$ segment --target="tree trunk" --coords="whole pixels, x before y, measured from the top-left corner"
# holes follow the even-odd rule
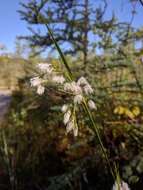
[[[86,74],[86,70],[88,61],[88,32],[89,18],[88,5],[89,7],[89,0],[85,0],[84,5],[84,28],[83,26],[84,30],[84,34],[83,43],[83,49],[84,47],[83,52],[83,59],[84,71]]]

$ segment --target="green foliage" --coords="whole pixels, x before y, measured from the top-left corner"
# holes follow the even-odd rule
[[[0,73],[0,88],[9,88],[15,89],[18,84],[18,79],[23,78],[26,74],[30,73],[30,67],[32,68],[33,67],[27,64],[29,63],[25,60],[20,58],[14,58],[6,56],[1,56],[0,59],[0,68],[1,66]]]
[[[22,20],[24,20],[30,24],[30,30],[32,35],[21,38],[27,39],[30,42],[31,46],[39,46],[44,51],[48,46],[53,48],[53,42],[49,33],[47,32],[43,33],[43,28],[40,26],[46,26],[47,24],[52,28],[56,42],[58,42],[63,48],[64,52],[72,55],[79,52],[83,54],[80,59],[82,59],[84,70],[88,62],[88,53],[92,46],[93,51],[95,51],[97,46],[105,41],[107,47],[107,43],[109,44],[112,39],[111,34],[115,27],[114,24],[117,25],[114,17],[108,20],[104,20],[103,18],[106,11],[107,5],[106,1],[101,1],[101,4],[97,2],[89,0],[79,1],[74,0],[52,1],[47,0],[43,1],[42,0],[38,1],[30,1],[27,3],[21,3],[21,10],[19,10],[20,15]],[[101,38],[100,42],[95,42],[94,39],[92,43],[89,37],[89,33],[98,39]],[[38,30],[34,27],[32,27],[36,24]],[[64,48],[67,43],[68,45]],[[104,32],[104,38],[103,34]],[[108,45],[109,46],[113,45]]]
[[[89,120],[85,116],[85,123],[82,123],[78,139],[75,140],[71,135],[67,136],[65,134],[65,129],[62,123],[60,110],[60,106],[63,104],[64,100],[61,94],[50,91],[47,90],[45,95],[40,97],[35,95],[28,84],[29,78],[19,81],[21,92],[13,94],[13,98],[7,124],[7,136],[9,149],[15,151],[17,158],[16,166],[15,170],[18,183],[17,185],[24,189],[24,188],[28,189],[27,182],[27,178],[30,179],[30,188],[33,188],[38,185],[42,188],[47,187],[53,189],[79,189],[79,186],[87,185],[87,189],[94,188],[101,189],[105,189],[103,181],[108,177],[110,182],[108,187],[109,190],[113,183],[106,170],[104,160],[101,169],[98,160],[101,153],[99,149],[98,142],[94,140],[94,134],[85,127],[89,125]],[[96,64],[96,71],[106,71],[105,73],[97,72],[96,76],[93,74],[95,71],[90,72],[90,78],[95,88],[97,96],[92,98],[97,102],[98,112],[94,116],[95,121],[103,131],[102,139],[108,151],[108,155],[110,155],[110,161],[119,163],[122,176],[132,185],[140,183],[139,178],[143,174],[141,162],[142,148],[141,144],[143,136],[142,135],[142,103],[141,101],[142,97],[141,92],[132,74],[133,67],[127,63],[120,67],[120,63],[115,65],[107,62],[106,67],[101,65],[100,64],[104,57],[100,57],[95,61],[91,61],[89,69],[94,67],[92,65]],[[140,111],[135,118],[114,113],[114,111],[119,105],[132,111],[138,106]],[[118,84],[116,80],[122,80],[115,75],[121,70],[119,74],[123,77],[125,82],[119,85],[112,86],[112,81]],[[134,66],[134,70],[138,76],[140,84],[142,79],[138,72],[138,67],[142,66],[135,63]],[[134,154],[138,154],[138,163],[132,167],[135,158]],[[82,179],[85,171],[89,185]],[[94,180],[99,182],[97,183],[93,183],[93,176],[89,176],[93,171]],[[88,160],[83,166],[82,163],[90,156],[90,161]],[[133,86],[138,91],[133,94],[132,95]],[[95,170],[98,174],[95,180]],[[56,66],[56,60],[53,60],[53,61]],[[23,180],[23,187],[20,185]],[[56,167],[51,168],[52,164]],[[131,167],[131,169],[126,169],[127,167]],[[15,146],[19,146],[15,150]],[[91,161],[94,165],[90,165]],[[132,80],[133,85],[130,85]],[[80,75],[78,71],[77,76]],[[34,180],[36,183],[32,184]]]
[[[142,101],[143,95],[143,79],[142,48],[138,52],[135,47],[137,41],[142,39],[142,29],[136,30],[131,27],[128,23],[119,23],[114,14],[110,20],[105,21],[102,14],[106,9],[105,3],[105,10],[96,9],[94,23],[92,26],[90,21],[85,25],[89,15],[85,15],[85,11],[88,6],[88,0],[84,6],[84,11],[77,11],[77,5],[73,3],[69,8],[68,3],[73,1],[52,1],[56,5],[55,9],[43,9],[46,5],[50,6],[49,1],[31,1],[27,4],[21,4],[26,11],[21,11],[24,20],[33,24],[43,24],[51,34],[42,35],[33,31],[34,35],[28,38],[33,45],[31,55],[35,54],[37,50],[35,44],[45,48],[54,44],[58,50],[63,62],[63,67],[59,63],[61,60],[57,58],[49,58],[45,60],[40,57],[33,58],[30,56],[28,62],[18,58],[0,57],[0,62],[2,70],[0,70],[1,86],[18,86],[19,91],[15,91],[12,96],[12,100],[8,114],[1,130],[0,147],[0,168],[1,173],[0,184],[7,184],[6,189],[34,190],[39,189],[64,190],[65,189],[74,190],[85,189],[90,190],[94,189],[101,190],[111,189],[113,182],[104,159],[107,153],[109,159],[109,163],[114,169],[115,163],[119,170],[120,176],[130,184],[133,190],[142,189],[143,185],[141,180],[143,176],[143,151],[142,147],[143,137],[143,105]],[[84,55],[90,58],[86,67],[86,74],[95,89],[95,94],[92,98],[96,103],[98,110],[91,116],[87,109],[86,104],[83,105],[90,117],[89,119],[81,108],[78,117],[80,126],[80,130],[78,138],[74,138],[71,134],[65,134],[65,128],[62,121],[61,105],[67,101],[68,97],[61,92],[55,92],[48,83],[45,93],[41,96],[35,95],[35,90],[31,89],[29,82],[30,76],[37,76],[38,71],[34,65],[29,63],[41,61],[48,61],[53,64],[56,69],[65,71],[65,67],[69,73],[67,75],[69,80],[80,77],[84,73],[81,54],[77,54],[73,57],[63,55],[58,45],[62,41],[72,43],[74,52],[82,51]],[[60,30],[59,25],[54,29],[55,40],[47,25],[50,21],[50,28],[55,21],[62,23],[68,22],[64,30]],[[93,52],[88,50],[89,45],[87,35],[90,30],[97,37],[97,41],[92,43]],[[82,20],[77,17],[69,18],[73,10],[72,8],[76,9],[73,16],[82,15]],[[99,48],[104,52],[100,55],[95,55],[94,49]],[[97,139],[90,127],[93,124],[96,134],[100,134]],[[100,149],[98,141],[100,138],[103,145],[103,153]],[[70,68],[67,64],[66,58],[70,64]],[[53,16],[57,15],[57,21]],[[67,16],[63,13],[69,12]],[[19,56],[22,52],[17,52]],[[105,146],[106,151],[103,156]],[[19,44],[17,44],[18,49],[19,51]]]

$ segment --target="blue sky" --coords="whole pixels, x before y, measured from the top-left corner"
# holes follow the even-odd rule
[[[19,8],[19,2],[21,1],[15,0],[1,0],[0,5],[0,43],[5,44],[9,51],[13,51],[14,47],[15,39],[16,36],[21,35],[27,34],[28,32],[26,25],[27,24],[20,20],[19,14],[17,11]]]
[[[0,44],[4,44],[10,52],[14,51],[15,41],[15,37],[21,35],[25,35],[29,33],[25,22],[20,20],[19,13],[16,11],[20,8],[19,3],[21,1],[17,0],[1,0],[0,5]],[[108,17],[112,12],[113,9],[118,16],[120,20],[125,21],[129,21],[131,17],[131,13],[132,7],[134,5],[129,4],[129,0],[107,0],[107,1],[109,5],[107,15]],[[137,13],[135,16],[134,20],[133,25],[137,27],[143,26],[143,7],[138,3],[136,4],[136,9]],[[22,1],[25,2],[25,0]],[[99,1],[101,0],[97,0]]]

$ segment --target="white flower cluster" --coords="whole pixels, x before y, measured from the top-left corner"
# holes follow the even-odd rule
[[[112,190],[130,190],[130,189],[127,183],[122,180],[121,181],[119,185],[116,180],[115,184],[113,186]]]
[[[37,66],[37,67],[42,73],[43,74],[45,75],[44,78],[49,80],[49,79],[53,82],[57,83],[58,84],[63,84],[65,80],[65,78],[61,75],[56,75],[56,72],[55,74],[54,69],[51,64],[45,63],[39,63]],[[30,79],[31,86],[36,87],[37,87],[37,94],[42,95],[44,93],[45,89],[44,84],[43,86],[43,82],[46,81],[42,79],[38,76],[31,78],[31,81]]]
[[[69,82],[65,82],[63,86],[64,90],[64,91],[69,92],[73,95],[73,101],[74,105],[80,104],[84,101],[84,97],[85,95],[89,95],[93,93],[93,90],[91,86],[84,77],[80,77],[76,83],[75,81]],[[78,127],[74,119],[74,117],[71,111],[70,106],[66,104],[67,105],[63,105],[62,110],[62,111],[64,114],[64,124],[66,125],[66,129],[67,133],[73,131],[75,137],[76,136],[78,135]],[[95,104],[94,101],[90,100],[88,100],[88,105],[90,109],[97,109]]]
[[[40,71],[46,74],[51,74],[53,72],[53,68],[51,64],[45,63],[40,63],[36,66],[40,69]]]
[[[56,75],[58,76],[54,75],[56,76],[53,76],[52,81],[58,84],[63,84],[65,82],[65,78],[61,75],[61,76]]]
[[[83,77],[79,78],[79,80],[77,82],[77,84],[81,86],[82,88],[83,86],[83,91],[84,91],[86,95],[92,94],[93,92],[93,88],[91,86],[84,77]]]
[[[75,120],[73,115],[72,114],[70,109],[68,105],[64,104],[62,107],[62,111],[64,114],[64,123],[66,126],[66,132],[68,133],[72,131],[73,131],[74,136],[77,136],[78,134],[78,128],[76,124],[75,125]]]
[[[89,95],[93,93],[93,89],[91,86],[84,77],[79,78],[77,82],[74,81],[68,82],[67,83],[63,75],[57,75],[57,74],[54,70],[53,66],[51,64],[45,63],[39,63],[37,66],[40,71],[42,74],[42,78],[38,76],[31,78],[30,82],[32,86],[37,88],[37,92],[40,96],[41,95],[44,93],[45,89],[44,83],[49,80],[54,83],[63,88],[64,91],[71,94],[73,98],[73,104],[76,105],[83,103],[84,99],[84,97]],[[78,134],[78,128],[73,115],[71,112],[70,106],[66,105],[63,105],[62,110],[62,111],[64,114],[64,123],[66,126],[66,130],[68,134],[70,131],[74,131],[73,132],[76,137]],[[88,103],[88,105],[91,110],[95,110],[97,109],[95,103],[90,98],[87,103]]]
[[[82,93],[86,93],[84,94],[89,95],[93,93],[93,90],[91,86],[84,77],[80,77],[82,78],[79,78],[77,82],[73,81],[71,82],[65,83],[64,88],[65,91],[69,91],[73,93],[75,95],[81,94]]]
[[[73,102],[76,104],[81,104],[83,100],[83,96],[85,95],[89,95],[93,93],[93,88],[91,86],[84,77],[80,77],[82,78],[79,78],[77,82],[74,81],[70,82],[64,84],[64,90],[70,92],[74,95]],[[94,101],[90,100],[89,99],[88,104],[89,108],[92,109],[97,109],[95,104]]]
[[[42,85],[43,81],[40,77],[36,76],[38,77],[34,77],[30,79],[31,86],[36,87],[37,87],[37,94],[42,95],[44,93],[45,89],[46,88]]]

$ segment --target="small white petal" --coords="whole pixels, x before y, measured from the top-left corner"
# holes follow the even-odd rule
[[[72,121],[71,121],[67,124],[66,129],[67,134],[68,133],[73,130],[74,126],[74,122]]]
[[[53,69],[52,65],[47,63],[39,63],[37,67],[44,73],[48,73],[48,74],[52,73]]]
[[[45,87],[44,87],[40,85],[39,85],[37,89],[37,94],[42,95],[44,93],[45,89]]]
[[[71,91],[75,94],[81,94],[82,93],[82,89],[81,88],[76,82],[72,82],[71,85]]]
[[[42,80],[37,76],[38,77],[34,77],[30,79],[30,82],[31,86],[36,87],[34,86],[39,86],[41,84]]]
[[[74,127],[73,130],[74,136],[77,137],[78,135],[78,127]]]
[[[63,84],[65,82],[65,78],[62,76],[53,76],[52,80],[54,81],[52,82],[55,82],[59,84]]]
[[[88,83],[86,79],[84,77],[80,77],[77,82],[78,85],[87,85]]]
[[[64,88],[65,91],[69,91],[75,94],[75,95],[80,94],[82,93],[82,89],[74,80],[73,82],[67,83],[65,83]]]
[[[68,109],[68,105],[64,104],[61,109],[61,110],[64,114]]]
[[[65,126],[69,121],[71,116],[71,111],[69,109],[64,115],[64,122]]]
[[[72,91],[70,90],[71,88],[71,84],[69,83],[65,83],[64,86],[64,90],[67,91]]]
[[[83,87],[85,94],[87,94],[88,95],[93,93],[93,90],[90,84],[88,84]]]
[[[121,181],[119,185],[116,180],[115,184],[113,186],[112,190],[119,190],[120,187],[120,190],[130,190],[130,189],[127,183],[122,180]]]
[[[92,100],[89,100],[88,103],[90,109],[94,109],[97,110],[97,108],[95,104]]]
[[[77,104],[81,104],[82,100],[83,100],[83,96],[81,94],[77,94],[79,95],[74,96],[74,103]]]

